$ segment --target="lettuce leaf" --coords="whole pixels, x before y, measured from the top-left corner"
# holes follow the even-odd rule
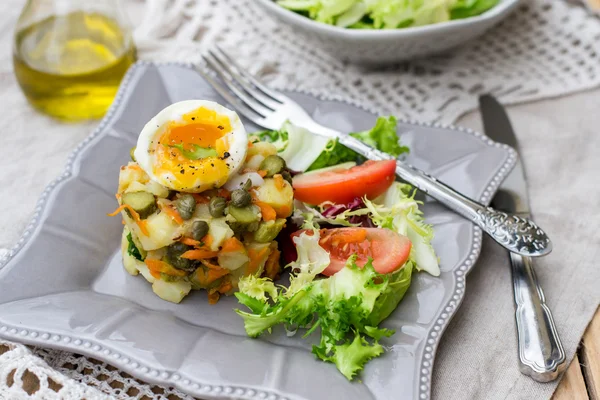
[[[311,171],[332,166],[351,161],[358,162],[365,161],[360,155],[340,144],[337,139],[330,139],[311,133],[305,129],[286,122],[280,131],[265,131],[254,133],[260,140],[271,142],[277,147],[278,153],[284,159],[291,170],[299,172]],[[371,146],[396,157],[409,151],[408,147],[400,145],[397,133],[397,121],[394,116],[378,118],[374,127],[370,130],[349,134]]]
[[[393,116],[388,117],[379,117],[376,122],[375,126],[371,129],[366,131],[350,134],[350,135],[379,150],[389,154],[396,158],[402,154],[409,152],[409,148],[405,146],[400,146],[400,141],[397,135],[397,119]]]
[[[414,262],[408,261],[402,268],[389,276],[389,280],[387,288],[382,293],[378,299],[369,317],[369,323],[374,326],[377,326],[391,314],[397,307],[400,302],[403,298],[411,284],[412,273],[414,268]]]
[[[454,4],[451,9],[450,14],[452,19],[461,19],[479,15],[488,10],[492,8],[497,4],[499,0],[455,0]]]
[[[307,171],[310,171],[328,167],[350,161],[356,161],[360,159],[360,156],[355,152],[339,143],[337,139],[333,139],[328,142],[326,147],[321,152],[313,163],[308,167]]]
[[[461,19],[479,15],[497,5],[500,0],[276,0],[279,5],[322,23],[353,29],[395,29],[433,24],[447,21],[453,19]]]
[[[307,328],[304,338],[320,330],[320,340],[318,345],[314,345],[312,351],[321,360],[333,363],[347,379],[351,380],[360,372],[367,361],[382,354],[384,350],[379,341],[383,337],[391,336],[395,331],[379,327],[379,323],[391,313],[406,291],[410,282],[412,267],[407,264],[408,270],[390,275],[381,275],[374,270],[371,259],[362,269],[356,265],[356,256],[351,257],[344,268],[333,276],[317,280],[313,273],[321,269],[320,264],[312,256],[300,258],[294,267],[300,272],[291,271],[293,281],[298,274],[307,274],[303,285],[291,290],[280,287],[277,297],[271,301],[266,301],[266,296],[255,295],[260,285],[250,288],[245,285],[240,285],[240,292],[235,294],[241,304],[246,305],[251,311],[235,310],[243,318],[246,331],[249,336],[256,337],[279,323],[290,329]],[[318,230],[313,236],[307,235],[305,239],[315,236],[318,244]],[[315,252],[311,244],[309,252]]]

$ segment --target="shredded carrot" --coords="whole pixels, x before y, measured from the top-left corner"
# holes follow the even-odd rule
[[[152,276],[157,279],[161,279],[161,275],[160,272],[152,270],[149,269],[149,271],[151,275]]]
[[[162,273],[173,276],[183,276],[187,275],[187,271],[179,270],[169,264],[163,261],[156,259],[150,259],[146,258],[145,263],[148,267],[151,272]]]
[[[219,196],[227,199],[230,198],[231,192],[228,190],[224,188],[220,188],[217,193],[218,197]]]
[[[212,245],[213,241],[213,237],[209,234],[206,235],[206,236],[202,238],[202,243],[204,243],[204,246],[208,248],[210,248]]]
[[[268,204],[264,202],[259,201],[255,201],[254,204],[258,206],[261,210],[262,218],[264,221],[268,221],[275,220],[277,216],[277,214],[274,208]]]
[[[228,280],[224,280],[220,285],[218,288],[218,292],[224,294],[228,292],[233,289],[233,287],[232,283]]]
[[[120,193],[116,193],[118,194],[115,194],[115,198],[118,200],[120,200],[122,196]]]
[[[182,258],[194,260],[201,260],[203,259],[216,257],[218,254],[218,252],[201,249],[196,249],[192,250],[189,250],[185,252],[181,255]]]
[[[192,195],[196,201],[197,204],[208,204],[210,201],[210,199],[205,195],[194,193]]]
[[[258,170],[257,173],[263,178],[267,175],[267,171],[265,170]]]
[[[159,201],[159,205],[161,209],[163,211],[173,219],[176,223],[180,225],[183,224],[183,220],[177,210],[172,207],[165,205],[160,205],[161,204]]]
[[[272,177],[274,178],[276,188],[280,191],[284,189],[285,181],[282,176],[281,174],[276,174]]]
[[[126,224],[125,220],[121,219],[123,220],[121,221],[124,226]]]
[[[250,249],[248,250],[248,254],[250,261],[246,270],[246,275],[251,275],[256,273],[259,269],[261,263],[263,262],[269,251],[269,247],[265,247],[260,250]]]
[[[290,206],[288,205],[283,205],[276,210],[277,212],[277,216],[281,218],[287,218],[292,212],[292,210]]]
[[[217,303],[220,297],[220,295],[218,291],[213,291],[215,292],[209,292],[208,295],[208,300],[209,304],[213,305]]]
[[[253,142],[249,140],[248,143],[248,148],[254,147],[253,146]]]
[[[244,249],[244,247],[242,243],[236,238],[235,237],[231,237],[223,242],[221,250],[221,252],[234,252],[239,251]]]
[[[201,260],[202,264],[206,267],[213,270],[223,270],[223,268],[216,264],[214,264],[207,260]]]
[[[106,215],[110,217],[115,216],[125,209],[127,209],[136,223],[139,227],[141,232],[146,236],[149,236],[149,232],[147,226],[147,221],[141,219],[136,211],[131,206],[127,204],[123,204],[117,208],[114,212]]]
[[[206,286],[212,283],[218,279],[228,274],[229,270],[222,268],[217,266],[218,269],[208,269],[208,271],[204,270],[204,268],[200,267],[196,269],[195,273],[195,279],[202,285]]]
[[[254,200],[258,200],[258,195],[255,189],[253,189],[249,191],[249,193],[252,199]]]
[[[265,270],[263,275],[270,278],[274,280],[277,276],[279,274],[280,266],[279,262],[280,258],[280,250],[273,250],[269,255],[266,262],[265,266]]]
[[[182,243],[189,246],[200,247],[202,243],[199,241],[187,237],[183,237],[180,241]]]
[[[141,167],[140,168],[139,164],[135,163],[127,166],[130,170],[131,169],[139,171],[143,171]]]

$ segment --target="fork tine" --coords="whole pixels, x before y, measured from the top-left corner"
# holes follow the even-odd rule
[[[210,68],[214,70],[221,78],[230,91],[238,97],[245,105],[253,110],[258,114],[264,117],[274,112],[265,106],[256,99],[250,97],[236,86],[232,78],[224,72],[210,54],[205,56],[203,53],[202,57]]]
[[[200,66],[194,64],[194,69],[209,83],[216,92],[220,95],[230,104],[245,117],[254,123],[260,126],[263,126],[264,122],[263,116],[255,112],[251,109],[246,106],[233,96],[230,93],[230,92],[214,80],[209,74],[202,70]]]
[[[272,110],[275,110],[282,104],[278,101],[273,99],[254,86],[245,78],[237,72],[236,68],[231,66],[226,59],[222,56],[222,52],[214,52],[209,50],[210,55],[220,64],[221,68],[229,74],[232,80],[236,82],[240,86],[251,96]]]
[[[219,45],[215,44],[214,47],[216,51],[220,53],[221,57],[225,60],[227,64],[233,67],[239,75],[243,77],[251,84],[273,99],[281,103],[285,102],[285,98],[282,97],[282,95],[263,84],[253,76],[245,70],[224,51],[223,51]]]

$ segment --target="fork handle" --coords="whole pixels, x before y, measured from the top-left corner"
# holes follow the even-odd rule
[[[396,159],[396,175],[413,186],[437,200],[452,210],[481,227],[485,232],[501,245],[510,251],[526,256],[540,256],[549,253],[549,240],[543,231],[529,219],[504,213],[483,205],[465,196],[421,170]],[[340,143],[367,158],[373,160],[388,160],[395,158],[369,146],[354,137],[347,135],[339,135],[338,139]],[[538,248],[545,250],[538,252]]]

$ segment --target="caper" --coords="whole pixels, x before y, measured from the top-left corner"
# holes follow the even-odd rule
[[[136,159],[134,153],[136,149],[135,145],[134,147],[131,148],[129,153],[132,160],[132,161],[136,162]]]
[[[259,169],[267,172],[266,177],[272,177],[276,174],[281,172],[286,166],[285,160],[277,155],[270,155],[263,160],[260,165]]]
[[[181,257],[181,255],[190,249],[190,247],[184,244],[179,242],[175,242],[167,247],[166,258],[167,262],[177,269],[189,271],[194,270],[194,263],[190,260]]]
[[[243,190],[248,191],[252,186],[252,181],[249,179],[243,184],[242,188]]]
[[[292,177],[291,173],[287,170],[285,170],[281,172],[282,178],[289,183],[292,184]]]
[[[196,202],[194,197],[190,194],[185,194],[178,198],[175,202],[176,208],[182,219],[187,220],[191,219],[195,211],[196,206]]]
[[[217,196],[212,198],[211,199],[209,203],[209,212],[212,217],[217,218],[221,217],[224,215],[224,211],[226,207],[226,200],[222,197]]]
[[[209,226],[207,222],[203,221],[199,220],[201,221],[195,221],[192,225],[192,235],[193,239],[200,241],[201,240],[206,236],[209,230]]]
[[[251,204],[252,200],[250,194],[246,191],[242,189],[236,189],[238,190],[234,190],[231,194],[231,204],[236,207],[245,207]]]

